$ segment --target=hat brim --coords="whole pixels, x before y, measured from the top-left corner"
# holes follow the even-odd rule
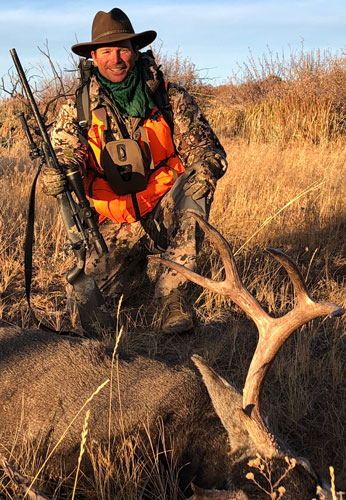
[[[89,42],[76,44],[71,47],[72,52],[80,56],[87,58],[91,58],[91,51],[96,50],[97,48],[106,46],[114,44],[117,42],[122,41],[129,39],[133,40],[136,46],[140,49],[150,44],[155,40],[157,35],[156,31],[150,30],[138,34],[134,33],[123,33],[111,36],[104,37],[104,39],[96,42]]]

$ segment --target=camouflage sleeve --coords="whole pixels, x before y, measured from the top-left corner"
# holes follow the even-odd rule
[[[173,112],[174,129],[173,138],[176,149],[179,155],[187,168],[196,162],[206,165],[212,172],[215,177],[220,178],[225,172],[227,168],[226,154],[219,140],[209,124],[194,98],[185,90],[177,84],[170,83],[168,89],[168,93]]]
[[[77,165],[83,168],[85,167],[87,159],[87,150],[85,145],[80,141],[79,137],[80,129],[77,120],[77,113],[74,99],[69,99],[61,108],[54,127],[50,134],[51,141],[60,165],[65,166]]]

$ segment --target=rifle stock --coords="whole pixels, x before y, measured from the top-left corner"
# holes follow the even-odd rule
[[[97,253],[101,256],[108,252],[107,247],[101,234],[85,193],[81,175],[78,167],[71,167],[65,171],[61,166],[58,161],[43,120],[15,49],[11,49],[10,52],[34,117],[37,124],[42,141],[41,149],[37,148],[32,138],[23,113],[19,117],[27,137],[32,155],[41,159],[41,167],[44,163],[49,167],[63,172],[67,179],[67,183],[63,192],[56,196],[60,215],[61,215],[68,239],[77,261],[75,266],[67,273],[66,279],[73,287],[79,314],[82,326],[88,336],[97,336],[98,330],[114,330],[114,323],[106,308],[104,299],[94,279],[85,273],[85,262],[86,252],[89,248],[89,236],[90,234]],[[74,191],[79,203],[77,205],[71,193],[70,188]]]

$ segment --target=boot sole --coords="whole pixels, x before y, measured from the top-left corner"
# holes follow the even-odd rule
[[[181,333],[186,332],[193,329],[194,325],[192,320],[188,320],[188,321],[183,322],[180,324],[164,325],[161,329],[162,333],[169,334]]]

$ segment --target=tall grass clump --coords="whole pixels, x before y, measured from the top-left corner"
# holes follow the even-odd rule
[[[318,51],[304,52],[303,47],[300,52],[291,53],[289,57],[274,55],[270,52],[257,61],[252,56],[239,69],[239,74],[217,90],[215,98],[209,102],[207,112],[209,119],[216,131],[230,137],[237,137],[258,143],[262,142],[283,145],[305,142],[317,145],[337,141],[345,134],[346,128],[346,61],[345,54],[339,55],[326,51],[322,53]]]

